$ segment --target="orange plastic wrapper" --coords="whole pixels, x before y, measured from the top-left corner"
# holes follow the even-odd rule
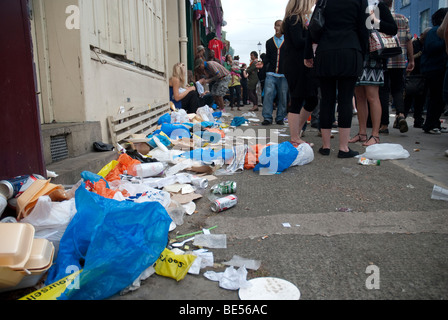
[[[104,197],[109,199],[113,199],[115,195],[118,191],[114,191],[106,187],[106,182],[102,179],[97,182],[94,183],[94,191],[98,194]],[[125,190],[124,190],[120,192],[122,193],[124,197],[127,197],[131,195]]]
[[[266,146],[264,145],[256,144],[258,145],[252,145],[250,146],[246,155],[244,168],[247,170],[251,170],[255,168],[259,161],[259,157]]]
[[[221,130],[216,128],[213,128],[209,129],[204,129],[209,132],[221,134],[221,138],[225,138],[226,136],[223,130]]]
[[[110,171],[108,175],[104,179],[109,182],[113,181],[120,180],[120,175],[131,168],[136,165],[141,164],[141,162],[137,160],[132,158],[129,155],[125,154],[121,154],[118,160],[118,163],[114,169]]]

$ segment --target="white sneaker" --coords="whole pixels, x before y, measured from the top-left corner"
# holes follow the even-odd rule
[[[443,128],[439,131],[442,133],[448,133],[448,128],[441,127]]]

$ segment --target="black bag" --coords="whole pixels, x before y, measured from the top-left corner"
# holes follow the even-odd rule
[[[100,152],[107,152],[112,151],[114,150],[114,146],[110,144],[108,144],[101,142],[94,142],[93,147],[95,151]]]
[[[314,43],[319,43],[321,37],[324,29],[325,23],[324,11],[327,3],[327,0],[321,0],[317,3],[310,21],[308,28],[309,29],[311,38]]]
[[[426,84],[426,80],[424,76],[422,75],[410,75],[406,77],[405,84],[405,94],[410,96],[421,95],[424,93],[425,88]]]

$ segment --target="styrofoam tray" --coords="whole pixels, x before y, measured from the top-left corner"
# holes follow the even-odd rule
[[[21,269],[26,265],[31,253],[35,230],[33,226],[29,224],[13,223],[0,223],[0,265],[14,269]]]
[[[280,279],[276,278],[266,277],[268,278],[258,278],[248,281],[249,285],[244,287],[239,290],[239,296],[241,300],[246,300],[250,301],[257,300],[300,300],[301,294],[299,289],[293,284],[285,280]]]

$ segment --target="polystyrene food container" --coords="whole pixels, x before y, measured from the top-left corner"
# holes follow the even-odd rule
[[[23,269],[28,261],[31,254],[35,231],[34,227],[30,224],[12,223],[0,223],[0,267],[8,267],[12,269]]]
[[[54,248],[53,244],[49,241],[45,239],[34,239],[30,256],[28,261],[25,266],[25,269],[32,271],[33,270],[38,270],[46,268],[52,261],[52,259],[54,252]]]

